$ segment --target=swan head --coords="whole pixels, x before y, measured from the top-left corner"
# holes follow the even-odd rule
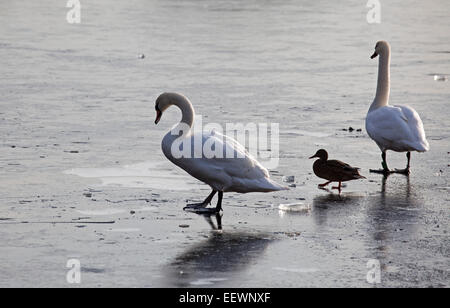
[[[386,41],[378,41],[375,46],[375,52],[372,54],[371,59],[373,59],[379,55],[383,55],[389,53],[390,49],[390,46],[388,42]]]
[[[321,160],[322,160],[326,161],[328,158],[328,154],[326,150],[322,149],[321,149],[317,151],[313,156],[309,157],[309,159],[316,158],[316,157],[320,159]]]
[[[155,104],[155,108],[156,114],[155,125],[156,123],[157,125],[161,118],[164,111],[172,105],[176,104],[176,103],[186,99],[185,97],[179,94],[175,93],[163,93],[156,99]]]

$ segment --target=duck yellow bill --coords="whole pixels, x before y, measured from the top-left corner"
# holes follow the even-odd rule
[[[155,124],[158,124],[159,120],[160,121],[162,114],[163,113],[159,110],[156,110],[156,115]]]

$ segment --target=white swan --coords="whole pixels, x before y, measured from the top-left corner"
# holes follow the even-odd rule
[[[215,131],[209,132],[202,132],[194,134],[191,129],[194,122],[195,113],[192,104],[185,96],[175,93],[162,93],[155,102],[156,117],[155,124],[159,122],[163,112],[172,105],[178,106],[182,113],[182,121],[164,136],[162,142],[162,151],[169,160],[197,179],[209,185],[212,189],[211,193],[202,203],[190,204],[184,209],[191,209],[196,212],[220,212],[223,192],[236,192],[240,193],[255,192],[267,192],[288,189],[270,180],[268,171],[256,160],[234,139],[221,134]],[[222,155],[211,156],[203,151],[205,144],[221,150]],[[218,191],[218,201],[215,209],[207,209],[206,206],[211,203],[213,197]],[[196,147],[196,140],[200,140],[201,144]],[[181,157],[180,152],[186,154]],[[233,157],[229,158],[231,153]]]
[[[429,150],[429,145],[426,139],[423,124],[418,113],[412,107],[399,105],[392,106],[388,105],[390,88],[390,45],[385,41],[378,41],[375,47],[375,51],[371,58],[379,57],[379,64],[377,85],[376,96],[368,111],[366,119],[366,130],[368,134],[377,144],[382,152],[382,170],[369,170],[373,172],[388,174],[393,172],[409,174],[411,151],[425,152]],[[405,169],[392,171],[388,168],[386,161],[386,150],[392,150],[398,152],[407,152],[407,165]]]

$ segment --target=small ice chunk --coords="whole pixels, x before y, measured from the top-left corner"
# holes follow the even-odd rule
[[[289,183],[293,183],[295,180],[295,176],[283,176],[282,179],[283,182]]]
[[[437,81],[446,81],[448,80],[447,76],[443,75],[434,75],[434,80]]]
[[[310,211],[311,207],[309,204],[306,204],[302,202],[297,202],[299,203],[281,204],[278,206],[279,210],[293,212],[306,212]]]

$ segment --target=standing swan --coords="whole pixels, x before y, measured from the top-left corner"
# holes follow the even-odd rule
[[[178,106],[182,113],[182,120],[162,138],[162,150],[165,156],[173,163],[183,169],[193,177],[209,185],[212,189],[211,194],[201,203],[189,204],[183,209],[190,209],[198,213],[215,213],[221,211],[223,192],[236,192],[240,193],[255,192],[268,192],[288,189],[270,180],[268,171],[257,161],[234,139],[221,134],[215,131],[194,133],[192,131],[195,114],[193,106],[185,96],[175,93],[163,93],[157,99],[155,103],[156,116],[155,125],[159,122],[163,112],[172,105]],[[218,193],[218,200],[216,208],[206,208],[216,193]],[[204,148],[211,149],[214,153],[205,152]]]
[[[371,58],[372,59],[379,55],[379,65],[376,95],[374,100],[369,109],[366,119],[366,130],[371,139],[375,141],[382,152],[382,170],[369,170],[373,172],[386,174],[393,173],[400,173],[408,175],[410,171],[410,163],[411,151],[425,152],[429,150],[429,145],[426,139],[423,124],[417,112],[412,108],[408,106],[398,105],[392,106],[388,104],[390,88],[390,45],[385,41],[378,41],[375,47],[375,51]],[[407,165],[405,169],[390,171],[386,162],[386,150],[392,150],[398,152],[407,152]]]

